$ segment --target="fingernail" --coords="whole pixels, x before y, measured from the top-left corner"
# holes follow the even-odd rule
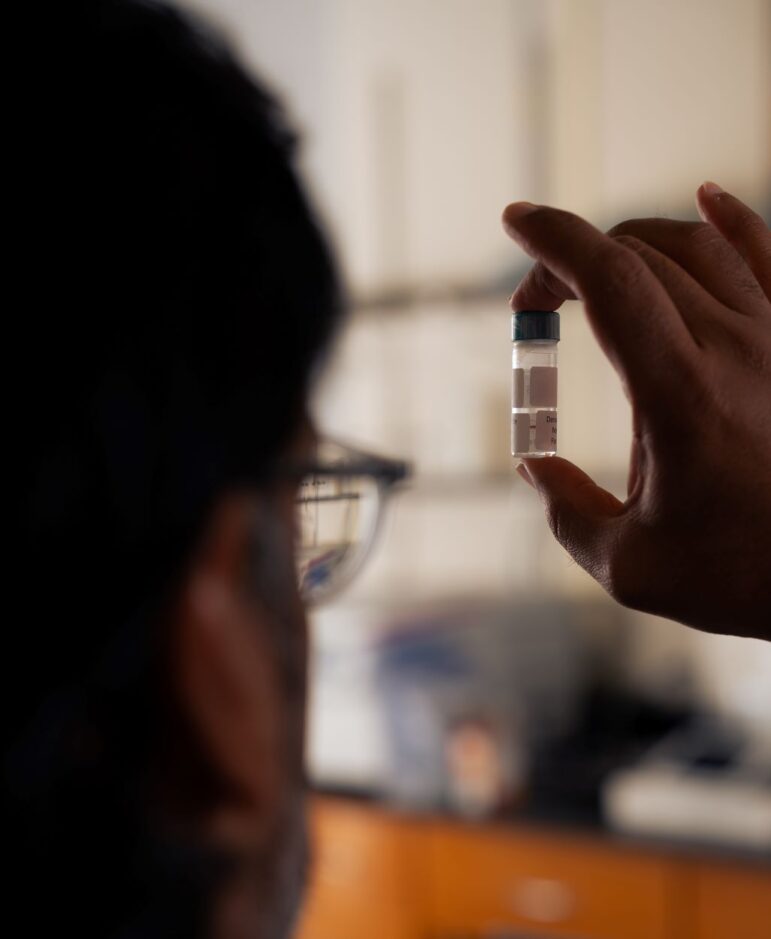
[[[537,210],[538,206],[532,203],[525,201],[519,201],[511,204],[507,206],[504,212],[504,219],[507,221],[515,221]]]
[[[714,196],[723,193],[724,191],[719,185],[711,181],[705,181],[700,188],[703,193],[709,196]]]
[[[516,470],[517,472],[524,481],[533,488],[535,488],[533,480],[524,462],[521,462],[517,465]]]

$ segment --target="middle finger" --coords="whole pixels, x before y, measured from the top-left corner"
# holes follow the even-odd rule
[[[650,218],[629,220],[613,227],[608,233],[612,236],[628,235],[637,238],[668,257],[684,270],[718,301],[729,309],[747,315],[752,315],[765,298],[760,286],[743,258],[720,234],[712,225],[666,219]]]

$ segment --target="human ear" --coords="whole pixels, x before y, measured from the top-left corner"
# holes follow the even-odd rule
[[[172,680],[178,705],[201,757],[227,794],[226,803],[217,805],[208,821],[215,834],[228,842],[250,840],[266,833],[283,786],[284,717],[277,673],[269,638],[271,632],[270,613],[244,586],[244,559],[248,552],[257,507],[253,496],[237,496],[224,499],[212,511],[202,543],[189,565],[181,590],[172,631],[171,658]]]

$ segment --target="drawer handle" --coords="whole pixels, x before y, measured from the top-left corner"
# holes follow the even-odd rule
[[[513,909],[518,915],[535,923],[554,924],[564,922],[574,913],[577,904],[575,892],[569,885],[557,880],[541,878],[527,878],[518,882],[513,890],[512,901]]]

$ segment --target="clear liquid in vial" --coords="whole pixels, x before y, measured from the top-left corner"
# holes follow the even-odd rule
[[[557,365],[556,342],[515,342],[513,357],[511,451],[514,458],[554,456],[557,451]]]

